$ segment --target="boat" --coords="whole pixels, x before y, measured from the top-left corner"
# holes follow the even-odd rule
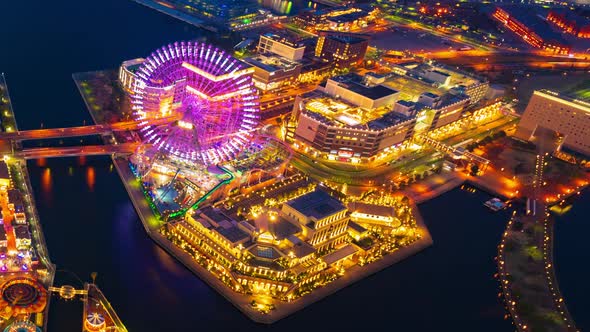
[[[507,204],[498,198],[492,198],[484,203],[484,205],[493,211],[498,211],[506,208]]]

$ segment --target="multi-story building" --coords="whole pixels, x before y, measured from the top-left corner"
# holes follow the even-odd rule
[[[563,31],[571,34],[577,37],[582,38],[590,38],[590,20],[584,17],[579,16],[568,8],[557,8],[550,10],[547,16],[547,21],[552,23]]]
[[[292,296],[297,289],[318,279],[325,273],[330,273],[329,266],[354,254],[357,249],[349,244],[348,224],[349,218],[347,208],[340,201],[321,189],[317,189],[282,204],[280,210],[274,209],[255,214],[248,219],[238,221],[216,208],[206,207],[186,216],[184,221],[167,224],[167,229],[175,240],[179,240],[199,252],[198,256],[208,258],[217,271],[223,271],[223,275],[230,278],[234,289],[240,290],[247,286],[253,292],[269,292],[275,296],[286,297]]]
[[[354,73],[333,77],[327,80],[323,91],[332,96],[336,96],[357,106],[370,109],[373,109],[393,104],[399,98],[399,92],[387,86],[378,84],[377,85],[371,84],[367,78]]]
[[[563,141],[562,146],[583,154],[590,155],[590,103],[585,101],[573,98],[554,92],[547,90],[542,90],[534,92],[520,121],[515,136],[525,140],[530,140],[538,128],[543,127],[554,131],[563,136]]]
[[[244,59],[243,61],[251,65],[254,69],[254,73],[253,78],[255,86],[261,90],[266,91],[286,86],[291,84],[298,78],[302,68],[302,64],[283,57],[270,54],[261,54],[256,56]]]
[[[369,35],[349,33],[324,31],[320,31],[315,51],[315,56],[323,60],[333,64],[338,68],[347,68],[351,66],[361,65],[367,50],[369,39]]]
[[[455,95],[450,93],[440,96],[430,92],[425,92],[418,96],[417,101],[397,100],[403,94],[389,86],[389,81],[371,75],[363,78],[353,73],[328,79],[325,86],[296,98],[292,116],[296,123],[294,131],[287,136],[296,148],[324,158],[346,162],[359,163],[373,160],[380,154],[404,146],[414,135],[438,128],[460,119],[470,99],[466,94]],[[367,83],[376,79],[384,84],[371,85]]]
[[[259,43],[257,47],[257,52],[261,54],[270,53],[275,54],[293,61],[297,61],[303,58],[305,51],[305,44],[297,37],[285,32],[278,32],[270,32],[260,36]]]
[[[131,94],[135,92],[136,86],[136,77],[137,79],[136,73],[145,60],[145,59],[141,58],[130,60],[125,61],[120,65],[119,70],[119,82],[120,84],[126,92]]]
[[[522,38],[526,42],[534,47],[558,54],[570,54],[571,46],[567,44],[559,34],[553,32],[551,28],[547,22],[538,17],[536,11],[529,6],[525,6],[497,6],[492,16],[506,27]]]
[[[302,230],[301,236],[308,240],[306,241],[319,251],[335,248],[346,241],[347,229],[349,218],[347,214],[348,210],[341,202],[322,190],[318,190],[299,197],[284,204],[281,211],[285,216],[298,224]]]
[[[431,62],[412,62],[393,65],[387,65],[391,70],[392,74],[402,76],[405,85],[421,85],[425,87],[421,90],[427,90],[436,91],[437,94],[444,94],[448,92],[457,95],[463,94],[469,97],[471,105],[475,104],[482,100],[486,95],[489,87],[489,81],[484,78],[456,68],[451,68],[443,64]],[[408,84],[408,80],[414,83]]]
[[[415,118],[392,111],[387,107],[383,107],[376,109],[366,109],[337,99],[319,91],[315,91],[297,97],[293,112],[293,117],[298,122],[292,136],[295,147],[304,149],[311,148],[325,158],[347,162],[357,163],[367,160],[372,160],[380,152],[400,145],[412,137],[414,127],[416,123]]]

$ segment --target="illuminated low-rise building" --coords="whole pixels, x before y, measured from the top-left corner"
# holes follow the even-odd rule
[[[262,211],[245,220],[237,221],[217,208],[207,207],[186,216],[184,221],[167,224],[167,230],[178,240],[198,250],[200,254],[213,260],[217,270],[221,271],[240,287],[247,287],[254,292],[268,292],[283,297],[331,272],[328,268],[356,255],[357,249],[349,245],[350,237],[348,231],[348,210],[342,203],[323,190],[316,190],[282,204],[281,208]]]
[[[568,8],[556,8],[551,10],[550,10],[547,16],[547,21],[552,23],[560,29],[565,32],[573,35],[580,38],[590,38],[590,20],[584,17],[578,15],[574,12]]]
[[[31,234],[28,225],[17,225],[13,227],[14,231],[14,234],[16,242],[16,245],[17,249],[22,250],[27,250],[30,248],[31,244]]]
[[[294,35],[287,32],[279,31],[272,31],[259,36],[259,43],[257,47],[257,52],[261,54],[272,53],[293,61],[297,61],[303,58],[305,50],[305,46],[300,37]]]
[[[393,77],[387,79],[388,83],[387,85],[400,90],[409,90],[420,91],[420,93],[431,92],[441,95],[446,93],[459,94],[464,94],[470,98],[470,104],[475,104],[482,100],[486,95],[489,87],[489,81],[486,79],[465,71],[438,63],[430,62],[415,62],[411,62],[391,65],[387,65],[390,69]],[[415,99],[416,92],[413,96],[409,96],[410,99]],[[399,79],[394,76],[399,76]]]
[[[125,61],[120,65],[119,70],[119,82],[120,84],[126,92],[131,94],[135,92],[137,81],[136,82],[137,75],[136,73],[145,60],[145,59],[141,58],[130,60]]]
[[[346,232],[348,220],[347,209],[341,202],[322,190],[317,190],[285,203],[282,207],[282,212],[287,218],[297,222],[302,229],[302,237],[306,238],[309,243],[319,251],[333,248],[346,241]]]
[[[567,44],[559,34],[552,31],[548,23],[542,19],[538,17],[536,11],[529,6],[497,6],[491,16],[497,20],[520,37],[527,43],[536,48],[559,54],[570,54],[571,46]]]
[[[292,117],[296,123],[295,129],[288,138],[292,140],[294,147],[316,156],[339,161],[357,163],[371,161],[379,154],[392,151],[403,146],[416,134],[435,129],[460,119],[470,99],[464,94],[454,95],[449,93],[441,96],[428,92],[422,93],[416,101],[398,100],[400,92],[390,87],[387,82],[376,85],[365,85],[366,80],[355,74],[348,74],[328,80],[325,86],[317,90],[297,97],[294,106]]]
[[[0,160],[0,187],[8,188],[11,184],[11,179],[7,164],[4,160]]]
[[[348,102],[360,107],[371,109],[377,108],[393,104],[399,97],[399,91],[380,84],[370,84],[366,78],[354,73],[338,76],[328,79],[323,90],[328,94],[332,96],[337,96]]]
[[[270,54],[262,54],[242,60],[254,68],[253,80],[256,87],[263,91],[271,90],[292,84],[298,77],[301,72],[302,66],[300,63],[290,60],[286,58]]]
[[[0,225],[0,252],[5,253],[7,245],[7,236],[6,231],[3,225]]]
[[[416,123],[415,119],[392,111],[385,107],[378,109],[365,109],[343,101],[335,99],[329,95],[316,91],[298,97],[298,101],[295,103],[293,116],[297,121],[297,125],[293,135],[295,148],[310,148],[319,153],[325,158],[342,161],[357,163],[374,158],[380,152],[390,148],[396,147],[412,137],[414,127]]]
[[[534,92],[520,121],[515,136],[525,140],[529,140],[534,136],[537,129],[543,127],[554,131],[563,137],[563,141],[562,146],[583,154],[590,155],[590,102],[588,102],[547,90],[540,90]]]

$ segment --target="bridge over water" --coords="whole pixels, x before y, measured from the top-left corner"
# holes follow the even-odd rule
[[[447,153],[453,156],[453,158],[460,159],[464,159],[478,164],[483,171],[490,164],[489,160],[464,149],[465,148],[460,148],[451,146],[422,134],[417,137],[419,140],[424,142],[435,148],[436,150]]]
[[[36,159],[62,157],[86,156],[95,155],[110,155],[116,153],[133,153],[142,143],[121,143],[123,144],[107,145],[93,145],[69,147],[48,147],[24,149],[14,153],[14,156],[26,159]]]
[[[178,119],[175,117],[164,117],[164,118],[149,120],[149,122],[127,121],[118,122],[110,124],[103,124],[61,128],[39,129],[17,131],[0,133],[0,141],[4,140],[19,141],[42,139],[50,139],[72,137],[76,137],[96,135],[139,129],[143,125],[160,125],[172,122]]]

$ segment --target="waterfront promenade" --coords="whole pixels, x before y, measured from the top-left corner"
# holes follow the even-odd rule
[[[156,219],[145,198],[139,184],[129,168],[127,158],[120,156],[114,156],[113,161],[146,231],[153,240],[170,254],[175,257],[200,278],[229,301],[249,318],[258,323],[271,324],[308,306],[351,284],[388,267],[432,245],[432,239],[415,205],[413,209],[417,224],[421,235],[420,239],[388,255],[373,263],[362,266],[355,266],[347,270],[342,277],[292,302],[276,302],[274,310],[267,314],[262,313],[251,306],[253,296],[238,293],[229,288],[209,271],[197,263],[193,257],[176,246],[161,234],[158,230],[161,226],[161,222]]]
[[[466,183],[491,194],[506,199],[517,197],[519,188],[516,182],[494,171],[487,171],[483,176],[473,176],[460,171],[449,171],[431,175],[424,179],[410,185],[401,191],[403,195],[407,196],[417,204],[420,204],[437,197]]]
[[[541,141],[539,152],[536,158],[534,173],[534,181],[524,189],[528,200],[525,214],[519,214],[515,211],[511,220],[507,223],[506,230],[503,234],[498,250],[498,268],[500,281],[507,307],[519,331],[573,332],[578,331],[561,295],[554,270],[555,266],[553,259],[554,242],[553,238],[554,230],[554,219],[550,216],[546,204],[538,198],[544,183],[544,170],[547,164],[545,160],[547,154],[542,153],[545,142]]]
[[[10,177],[12,181],[12,186],[19,191],[22,196],[27,221],[30,228],[31,242],[31,246],[35,251],[39,259],[39,266],[29,272],[21,275],[29,275],[42,284],[45,289],[49,289],[53,285],[56,271],[55,265],[51,262],[37,210],[25,160],[7,156],[13,152],[14,146],[12,142],[1,140],[0,142],[3,152],[7,154],[4,159],[9,169]],[[18,128],[6,80],[3,72],[0,76],[0,96],[6,107],[6,113],[2,114],[2,120],[4,128],[9,132],[18,131]],[[41,320],[36,324],[46,331],[47,329],[47,322],[51,300],[48,298],[45,307],[40,314]],[[11,271],[9,279],[17,277],[21,274],[12,272]],[[3,273],[2,279],[9,274]]]

